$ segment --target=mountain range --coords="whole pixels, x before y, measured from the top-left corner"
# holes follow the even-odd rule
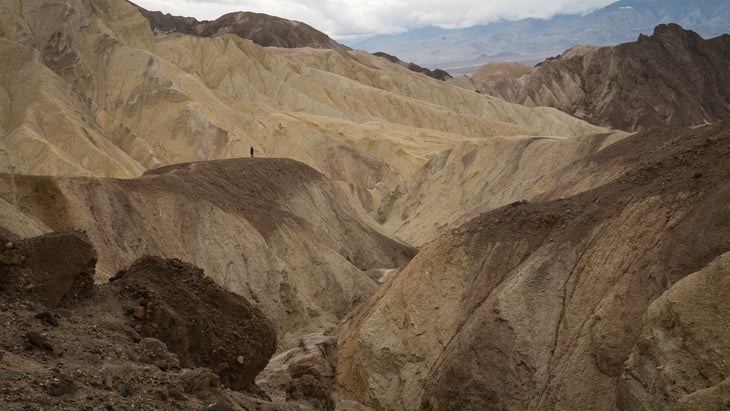
[[[420,28],[398,34],[380,35],[352,44],[352,47],[373,52],[385,52],[426,67],[443,69],[453,76],[472,73],[488,61],[514,61],[532,65],[552,56],[560,54],[565,50],[577,44],[612,45],[636,40],[640,34],[650,35],[656,25],[664,23],[675,23],[694,31],[706,38],[715,37],[725,33],[730,25],[730,5],[724,0],[621,0],[586,15],[559,15],[547,20],[527,19],[516,21],[503,21],[461,29],[448,30],[435,27]]]

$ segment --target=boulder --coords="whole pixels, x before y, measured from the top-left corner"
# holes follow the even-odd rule
[[[166,344],[168,350],[177,355],[181,366],[186,368],[205,367],[215,370],[223,384],[233,389],[244,389],[252,384],[256,375],[264,368],[276,348],[276,335],[272,324],[259,309],[247,302],[244,298],[222,288],[205,276],[202,269],[178,260],[167,260],[157,257],[146,256],[139,259],[127,270],[120,273],[110,285],[127,304],[129,320],[142,336],[153,337]],[[140,315],[133,307],[144,307],[144,315]]]
[[[71,306],[92,296],[94,292],[94,277],[97,258],[96,252],[85,232],[69,229],[32,238],[6,243],[0,251],[0,293],[11,299],[25,299],[43,304],[49,308]]]

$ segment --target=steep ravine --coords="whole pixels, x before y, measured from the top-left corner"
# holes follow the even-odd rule
[[[668,133],[660,131],[632,136],[585,160],[607,164],[616,153],[624,153],[624,172],[599,187],[558,200],[519,202],[483,214],[425,246],[405,268],[391,276],[381,289],[347,321],[340,338],[337,384],[347,395],[378,409],[614,409],[636,403],[653,404],[660,392],[674,393],[661,401],[671,405],[700,387],[710,388],[727,377],[724,361],[703,365],[712,371],[676,379],[656,376],[644,362],[671,370],[675,361],[690,361],[670,348],[682,342],[705,352],[725,353],[730,328],[718,322],[717,339],[695,343],[689,334],[667,342],[650,338],[640,345],[640,334],[652,332],[646,317],[649,305],[681,280],[730,250],[730,185],[730,123]],[[704,305],[708,319],[721,314],[728,304],[724,302],[714,306]],[[659,387],[642,383],[647,378]]]

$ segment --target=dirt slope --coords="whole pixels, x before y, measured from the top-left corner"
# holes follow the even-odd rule
[[[519,77],[509,72],[500,77],[492,72],[500,66],[487,65],[472,77],[473,84],[479,91],[525,105],[555,107],[595,124],[628,131],[638,131],[658,127],[680,127],[714,122],[730,116],[730,69],[727,63],[730,58],[730,35],[704,40],[699,35],[674,24],[663,24],[656,27],[652,36],[641,35],[637,41],[610,47],[579,46],[568,50],[561,56],[548,60],[529,72]]]
[[[335,184],[313,169],[292,160],[251,158],[176,165],[157,170],[136,179],[126,180],[87,178],[0,175],[0,196],[3,200],[3,214],[20,215],[43,228],[36,235],[51,230],[75,227],[85,229],[98,251],[97,281],[105,280],[143,255],[149,254],[195,262],[220,285],[255,302],[274,322],[282,344],[286,346],[295,336],[332,327],[358,303],[365,300],[377,286],[363,271],[375,268],[393,268],[404,264],[414,253],[413,249],[386,236],[369,217],[354,207],[345,193]]]
[[[720,384],[727,375],[724,361],[691,363],[709,370],[672,378],[673,368],[689,360],[674,348],[683,343],[709,354],[715,351],[722,359],[730,329],[721,322],[713,329],[717,338],[703,338],[706,327],[681,313],[678,321],[691,331],[670,334],[655,327],[674,327],[661,319],[675,311],[662,309],[659,297],[667,290],[683,296],[683,306],[691,307],[699,302],[680,289],[709,286],[702,276],[688,276],[699,270],[717,271],[722,265],[707,266],[730,249],[729,227],[730,122],[699,128],[638,134],[616,143],[575,165],[614,176],[597,188],[561,199],[514,204],[485,213],[427,245],[403,270],[392,275],[372,299],[352,316],[340,341],[337,383],[346,394],[377,409],[614,409],[638,398],[650,405],[659,394],[670,405],[695,390]],[[725,303],[704,304],[692,314],[714,319],[726,310]],[[614,174],[615,165],[624,171]]]
[[[450,150],[434,155],[429,162],[399,185],[383,202],[377,213],[377,218],[384,226],[409,243],[418,246],[425,244],[480,213],[518,201],[539,198],[557,187],[564,187],[562,180],[576,172],[581,176],[572,187],[575,193],[593,188],[604,183],[606,174],[601,172],[582,174],[582,170],[572,170],[571,165],[625,137],[624,133],[604,133],[571,138],[524,137],[506,137],[459,144]]]

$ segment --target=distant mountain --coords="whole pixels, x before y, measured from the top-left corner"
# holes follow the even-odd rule
[[[473,87],[480,92],[500,97],[508,101],[533,106],[551,106],[598,125],[630,131],[637,131],[657,127],[687,126],[718,121],[730,116],[730,34],[704,40],[696,32],[685,30],[675,24],[663,24],[656,27],[652,36],[641,35],[637,41],[614,46],[599,47],[591,46],[579,46],[572,48],[559,57],[548,60],[533,69],[523,66],[528,73],[519,70],[505,71],[502,66],[508,63],[489,63],[472,76]]]
[[[548,20],[528,19],[511,22],[501,22],[455,30],[448,30],[431,27],[418,29],[395,35],[380,35],[350,46],[372,52],[382,51],[426,67],[444,69],[453,75],[473,72],[488,61],[516,61],[532,65],[577,44],[612,45],[635,40],[640,33],[649,34],[657,24],[674,22],[707,38],[715,37],[727,32],[730,27],[730,3],[726,0],[622,0],[586,15],[560,15]]]
[[[234,34],[252,41],[257,44],[265,47],[272,46],[289,48],[308,47],[326,49],[344,49],[348,48],[329,37],[324,33],[304,23],[259,13],[247,12],[237,12],[226,14],[213,21],[199,21],[190,17],[183,17],[164,14],[158,11],[150,11],[137,7],[150,23],[151,29],[157,33],[161,32],[165,33],[176,32],[207,37],[212,37],[227,34]]]
[[[205,37],[212,37],[227,34],[234,34],[249,40],[264,47],[270,46],[288,48],[310,47],[320,49],[349,49],[309,25],[303,23],[265,14],[249,12],[235,12],[224,15],[213,21],[199,21],[195,18],[169,15],[156,11],[150,11],[137,6],[142,15],[149,21],[150,27],[155,33],[168,33],[175,32]],[[374,53],[379,57],[385,58],[408,69],[442,81],[453,77],[447,72],[439,69],[433,70],[415,64],[402,61],[396,57],[383,53]]]

